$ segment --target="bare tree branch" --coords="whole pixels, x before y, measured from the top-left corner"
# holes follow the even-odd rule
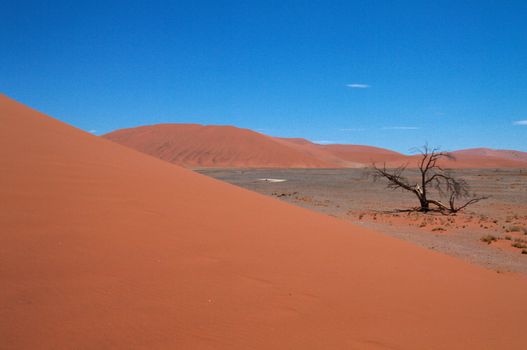
[[[470,188],[465,180],[456,178],[450,173],[444,170],[439,164],[442,159],[456,160],[449,152],[441,152],[439,148],[431,148],[426,144],[421,148],[415,150],[422,156],[417,164],[421,176],[420,183],[412,183],[403,175],[408,165],[408,164],[392,169],[387,169],[385,164],[380,168],[373,164],[375,182],[379,178],[384,178],[388,180],[387,188],[392,189],[402,189],[414,193],[420,202],[420,207],[416,210],[426,212],[432,210],[430,205],[434,205],[438,211],[445,213],[454,213],[489,197],[475,197],[470,199],[460,206],[456,206],[456,200],[470,197]],[[439,193],[440,197],[448,197],[448,205],[438,200],[429,198],[428,193],[428,188],[433,188]]]

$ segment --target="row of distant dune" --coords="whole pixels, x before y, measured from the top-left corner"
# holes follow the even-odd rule
[[[251,130],[228,126],[206,126],[195,124],[159,124],[118,130],[104,135],[103,137],[139,151],[176,164],[191,168],[208,167],[227,167],[320,168],[358,168],[370,166],[374,163],[394,167],[405,165],[416,167],[419,156],[402,154],[391,150],[370,146],[346,144],[333,144],[323,145],[314,143],[302,138],[281,138],[265,135]],[[527,168],[527,152],[481,148],[475,148],[450,152],[455,158],[443,160],[442,166],[449,168]]]

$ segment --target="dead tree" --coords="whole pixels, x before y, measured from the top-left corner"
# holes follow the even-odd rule
[[[382,169],[373,164],[374,174],[374,179],[383,178],[388,179],[388,189],[402,189],[413,193],[418,198],[420,205],[415,210],[423,212],[427,212],[434,210],[444,213],[455,213],[463,209],[489,197],[472,197],[468,185],[463,179],[456,179],[453,175],[442,168],[438,163],[442,159],[456,160],[450,153],[442,152],[437,148],[431,148],[426,145],[418,150],[421,156],[418,162],[419,180],[413,183],[403,174],[407,168],[408,164],[392,169],[387,169],[385,164]],[[429,195],[429,189],[435,189],[441,197],[448,199],[448,204],[445,204],[439,200],[431,199]],[[463,199],[466,201],[459,205],[455,202]]]

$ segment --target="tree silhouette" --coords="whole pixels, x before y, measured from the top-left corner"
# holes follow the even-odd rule
[[[404,174],[408,164],[402,165],[393,169],[387,169],[385,163],[382,169],[373,164],[374,174],[374,179],[384,178],[388,180],[387,188],[394,190],[398,188],[414,193],[419,200],[420,206],[414,209],[417,211],[426,212],[433,210],[445,213],[454,213],[489,197],[475,197],[470,192],[469,186],[465,180],[456,178],[449,172],[443,169],[439,164],[440,159],[448,159],[455,160],[454,156],[447,152],[442,152],[437,148],[430,148],[427,144],[421,148],[417,149],[421,156],[418,162],[419,177],[419,181],[412,183]],[[448,203],[444,203],[439,200],[430,198],[429,193],[429,189],[435,189],[441,197],[448,199]],[[456,203],[462,200],[466,200],[460,204]]]

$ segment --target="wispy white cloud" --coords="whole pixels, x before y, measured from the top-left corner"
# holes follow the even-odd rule
[[[349,83],[351,84],[346,84],[347,87],[352,88],[356,88],[363,89],[370,88],[370,85],[366,84],[358,83]]]
[[[527,126],[527,120],[520,120],[513,122],[514,126],[515,125]]]
[[[382,127],[383,130],[416,130],[420,129],[420,127],[410,126],[391,126],[389,127]]]
[[[318,144],[333,144],[337,143],[337,141],[325,140],[314,140],[311,142]]]
[[[339,131],[364,131],[368,129],[365,128],[343,128],[339,129]]]
[[[88,131],[91,133],[95,133],[98,131],[94,129],[93,129]]]

